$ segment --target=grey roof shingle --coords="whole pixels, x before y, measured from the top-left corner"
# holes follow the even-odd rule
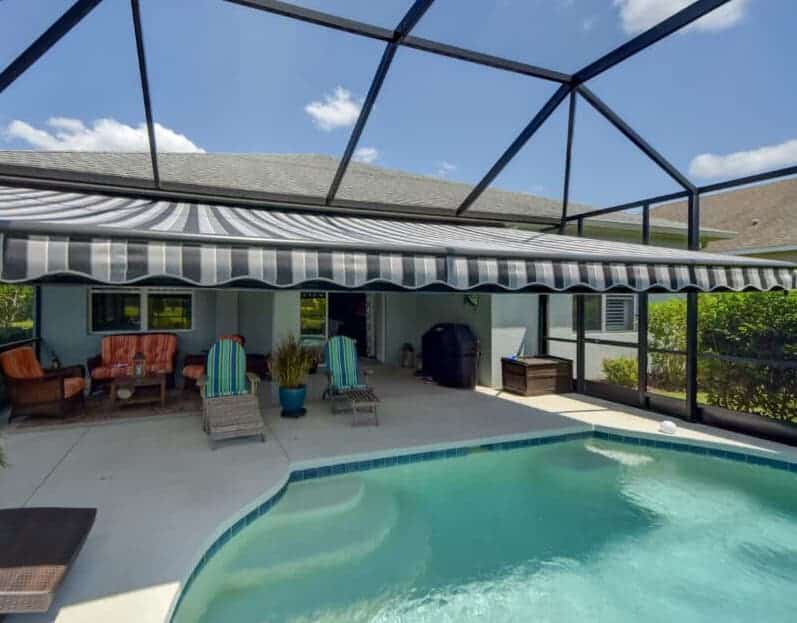
[[[310,154],[254,154],[161,153],[157,156],[161,180],[227,189],[312,197],[325,197],[340,161],[330,156]],[[473,185],[355,162],[351,162],[337,195],[338,199],[370,203],[382,203],[419,209],[431,206],[452,214],[471,190]],[[131,152],[53,152],[18,150],[0,151],[0,164],[102,174],[127,178],[151,180],[152,172],[148,154]],[[467,213],[478,216],[519,216],[558,219],[561,213],[561,200],[488,187]],[[616,213],[591,219],[589,224],[640,224],[641,216],[631,213]],[[685,230],[681,221],[656,218],[651,221],[652,226],[677,230]],[[569,214],[576,214],[593,210],[593,205],[569,204]]]
[[[797,245],[797,179],[788,179],[701,197],[701,226],[731,230],[737,232],[735,238],[711,241],[706,247],[712,251],[739,251]],[[680,202],[658,206],[650,213],[659,218],[685,222],[686,217],[686,203]]]

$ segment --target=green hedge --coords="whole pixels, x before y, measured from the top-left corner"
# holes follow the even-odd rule
[[[712,295],[701,295],[699,299],[699,353],[711,353],[751,359],[797,360],[797,296],[780,293],[729,293]],[[775,419],[797,421],[797,370],[780,368],[757,364],[732,362],[702,357],[699,362],[698,381],[700,390],[708,404],[738,411],[762,414]],[[686,301],[683,296],[649,304],[649,345],[653,348],[686,351]],[[684,356],[649,353],[649,384],[661,390],[682,391],[686,385]],[[617,358],[602,361],[606,381],[628,387],[637,387],[636,360],[632,358]]]

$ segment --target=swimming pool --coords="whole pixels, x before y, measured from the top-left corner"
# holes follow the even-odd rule
[[[718,458],[588,439],[496,452],[471,452],[444,460],[409,464],[291,483],[273,508],[231,537],[197,573],[175,613],[174,622],[413,622],[524,621],[567,623],[573,621],[680,621],[794,621],[797,578],[797,474]]]

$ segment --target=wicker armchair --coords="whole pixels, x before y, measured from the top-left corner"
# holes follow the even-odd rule
[[[258,394],[259,377],[246,371],[246,362],[244,348],[235,340],[222,340],[213,345],[208,354],[207,376],[203,373],[198,382],[203,402],[203,428],[210,438],[211,448],[215,448],[215,441],[240,437],[259,436],[265,443],[265,424],[259,407]]]
[[[0,364],[12,406],[11,418],[23,415],[41,415],[57,417],[65,417],[84,405],[85,371],[83,365],[78,365],[55,369],[42,369],[32,348],[27,345],[4,352],[0,355]]]

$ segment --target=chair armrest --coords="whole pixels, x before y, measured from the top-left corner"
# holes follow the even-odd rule
[[[73,365],[60,368],[45,369],[44,371],[46,378],[57,377],[76,377],[85,378],[85,367],[82,365]]]
[[[206,398],[205,393],[205,389],[207,377],[204,373],[195,381],[199,389],[201,398],[204,399]]]
[[[206,356],[197,354],[187,354],[184,358],[183,362],[183,366],[196,365],[205,365],[206,361]]]
[[[65,376],[58,376],[44,377],[28,379],[18,379],[6,378],[8,389],[13,403],[28,405],[63,400],[64,396],[64,382]]]
[[[250,385],[250,393],[257,395],[259,386],[260,380],[259,376],[253,373],[247,372],[246,375]]]
[[[88,359],[87,358],[86,366],[90,376],[94,369],[102,365],[102,358],[101,354],[98,354]]]

